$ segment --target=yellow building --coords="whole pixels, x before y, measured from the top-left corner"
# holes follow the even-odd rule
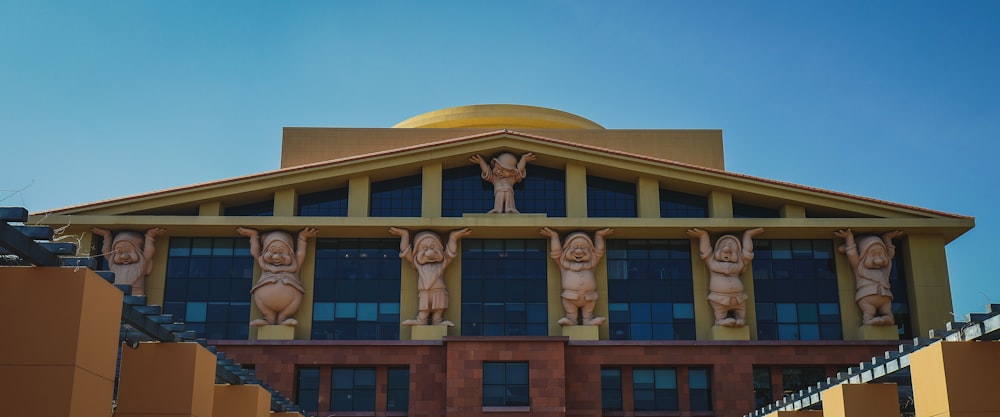
[[[709,411],[716,415],[738,415],[884,350],[949,320],[952,309],[944,246],[975,226],[973,218],[725,171],[720,130],[613,130],[576,115],[546,108],[512,105],[478,105],[444,109],[416,116],[389,128],[284,128],[281,169],[34,214],[47,225],[71,225],[66,232],[82,234],[96,256],[102,248],[91,227],[122,231],[164,227],[145,287],[150,304],[157,304],[242,363],[253,365],[260,376],[311,411],[388,415],[477,415],[489,412],[528,412],[534,415],[622,415]],[[300,274],[304,292],[296,326],[252,327],[247,323],[261,316],[248,293],[261,271],[250,254],[249,239],[236,231],[238,227],[292,232],[316,227],[319,236],[310,240]],[[608,318],[601,326],[561,326],[560,269],[550,258],[545,227],[562,235],[611,228],[604,260],[597,264],[597,315]],[[688,229],[708,230],[712,238],[763,227],[753,240],[754,260],[741,277],[747,296],[745,327],[717,327],[709,302],[709,274]],[[851,264],[833,233],[845,228],[860,236],[899,230],[891,279],[896,326],[862,326]],[[450,300],[444,318],[455,326],[401,326],[418,314],[417,272],[399,257],[400,238],[388,231],[392,227],[447,235],[452,230],[469,228],[444,276]],[[494,207],[494,189],[470,157],[480,155],[487,161],[502,153],[535,155],[513,192],[519,213],[486,214]]]

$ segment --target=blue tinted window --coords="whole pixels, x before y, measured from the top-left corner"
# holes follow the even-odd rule
[[[330,217],[347,216],[348,204],[348,195],[349,189],[345,188],[336,189],[301,195],[298,198],[298,216],[321,216]]]
[[[601,368],[602,411],[623,411],[621,380],[621,368]]]
[[[527,362],[483,362],[483,406],[529,406],[529,374]]]
[[[201,338],[223,340],[247,340],[249,331],[251,290],[253,283],[254,260],[249,252],[249,238],[170,238],[164,293],[164,314],[173,314],[174,320],[188,324],[187,329],[197,331]]]
[[[688,373],[689,381],[690,411],[712,411],[711,384],[711,380],[710,373],[708,368],[689,368]]]
[[[389,368],[387,374],[388,374],[387,393],[387,400],[386,411],[408,411],[409,395],[410,372],[408,368]]]
[[[607,241],[608,288],[610,339],[615,340],[695,340],[695,332],[690,240],[684,239],[668,240],[612,239]]]
[[[375,217],[421,217],[422,187],[422,175],[415,175],[406,177],[371,183],[370,216]]]
[[[893,296],[892,310],[895,322],[898,329],[899,337],[902,340],[912,339],[914,337],[908,304],[908,288],[905,271],[901,266],[905,264],[903,261],[903,252],[897,249],[892,262],[892,268],[890,274],[890,286]],[[895,243],[898,249],[898,242]]]
[[[634,411],[679,411],[676,370],[672,368],[633,368],[633,389]]]
[[[708,218],[708,200],[705,196],[689,194],[664,189],[660,189],[660,215],[664,218]]]
[[[482,180],[480,168],[476,164],[444,170],[442,186],[442,217],[459,217],[466,213],[486,213],[494,208],[493,184]],[[538,166],[530,166],[527,170],[527,175],[524,180],[514,186],[516,208],[522,213],[545,213],[549,217],[565,217],[565,174],[559,170]]]
[[[318,411],[319,376],[320,372],[318,367],[305,367],[297,369],[296,403],[304,409],[310,411]]]
[[[225,207],[224,212],[224,216],[273,216],[273,208],[274,206],[273,199],[265,201],[243,205],[230,207]]]
[[[401,261],[399,257],[399,239],[320,238],[316,242],[316,248],[312,340],[399,340],[400,311],[399,304]]]
[[[833,249],[832,240],[818,240],[756,239],[754,243],[753,273],[759,340],[837,340],[842,338],[837,279],[832,253]]]
[[[775,209],[733,202],[732,206],[733,210],[733,218],[776,218],[780,217],[780,210]]]
[[[637,197],[635,183],[625,182],[587,175],[587,201],[588,217],[620,217],[628,218],[637,217]]]
[[[517,239],[506,240],[490,239],[462,239],[462,335],[508,336],[547,335],[547,247],[544,239],[521,240]]]
[[[375,407],[376,370],[372,368],[332,368],[331,374],[330,411],[374,411]]]

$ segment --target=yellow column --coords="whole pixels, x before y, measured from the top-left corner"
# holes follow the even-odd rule
[[[692,239],[690,247],[692,255],[691,259],[692,267],[693,293],[696,333],[697,340],[713,340],[714,312],[709,304],[707,300],[709,283],[709,273],[704,262],[699,256],[700,252],[699,242]]]
[[[785,204],[780,207],[780,216],[783,218],[806,218],[806,210],[804,207]]]
[[[441,163],[425,165],[422,170],[422,188],[421,192],[422,198],[422,202],[421,217],[441,217],[442,207],[442,191],[443,171]]]
[[[997,400],[997,377],[1000,373],[1000,342],[955,342],[941,341],[916,351],[910,355],[910,370],[913,389],[916,417],[944,416],[959,417],[975,417],[1000,415],[1000,404]]]
[[[582,165],[571,163],[567,163],[566,168],[566,209],[568,218],[583,218],[587,217],[587,198],[586,167]]]
[[[211,201],[199,205],[199,216],[221,216],[223,213],[223,207],[220,201]]]
[[[200,344],[187,342],[183,343],[140,343],[137,349],[123,347],[119,381],[117,417],[146,417],[150,415],[177,417],[200,417],[212,415],[214,405],[216,356]]]
[[[708,195],[709,217],[714,218],[733,218],[732,203],[732,195],[729,193],[712,190]]]
[[[905,268],[909,293],[909,305],[913,323],[913,334],[918,335],[926,335],[931,329],[940,328],[941,324],[953,320],[953,311],[944,239],[938,235],[924,235],[914,234],[905,236],[906,243],[897,248],[897,253],[905,252]]]
[[[295,216],[297,211],[297,197],[298,195],[295,189],[283,189],[274,193],[274,217],[288,217]]]
[[[842,334],[845,340],[864,340],[860,330],[861,322],[861,313],[855,302],[856,284],[853,270],[847,257],[837,251],[835,254],[835,266],[837,273],[838,296],[841,315]],[[842,239],[835,240],[835,245],[839,245],[843,243]]]
[[[821,392],[824,417],[900,417],[899,407],[898,390],[896,383],[882,384],[870,383],[868,384],[841,384],[833,386]]]
[[[271,394],[259,385],[215,385],[212,417],[269,417],[270,411]]]
[[[0,276],[0,317],[5,317],[0,326],[0,401],[0,415],[29,417],[56,416],[102,416],[110,414],[114,386],[116,357],[123,293],[88,269],[33,267],[3,267]]]
[[[637,185],[637,199],[638,201],[637,214],[639,218],[660,218],[659,189],[659,183],[655,178],[645,177],[639,177]]]
[[[348,217],[366,217],[369,215],[370,199],[370,177],[365,176],[350,178],[349,183],[348,212]]]

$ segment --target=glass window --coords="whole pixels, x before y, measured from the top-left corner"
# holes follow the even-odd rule
[[[908,340],[914,337],[908,304],[908,288],[905,270],[901,265],[905,265],[903,251],[899,250],[899,241],[893,243],[897,247],[893,261],[890,276],[890,286],[893,296],[892,310],[899,335],[900,340]]]
[[[754,388],[755,408],[760,408],[773,402],[770,367],[753,367]]]
[[[690,406],[690,411],[712,411],[711,385],[711,378],[709,368],[689,368],[688,373],[689,384]]]
[[[253,285],[254,258],[250,255],[249,238],[196,238],[170,237],[163,302],[163,313],[172,315],[176,321],[185,322],[187,330],[193,330],[206,339],[225,340],[248,340],[251,303],[250,289]]]
[[[634,411],[679,411],[676,372],[674,368],[633,368],[633,391]]]
[[[630,218],[637,217],[637,198],[636,187],[634,183],[618,181],[594,176],[587,176],[587,201],[588,217],[607,217]]]
[[[602,411],[623,411],[621,381],[621,368],[601,368],[601,375],[602,405]]]
[[[686,239],[664,240],[651,240],[635,239],[631,240],[613,239],[607,241],[607,251],[606,256],[608,272],[609,327],[611,340],[695,340],[694,309],[690,241]]]
[[[780,218],[780,211],[776,209],[762,207],[746,204],[738,203],[734,201],[732,205],[733,213],[733,218]]]
[[[801,240],[759,239],[754,241],[754,258],[752,262],[759,340],[838,340],[842,337],[837,278],[832,240]]]
[[[819,382],[827,378],[823,367],[786,367],[782,369],[782,375],[783,393],[786,395],[794,394],[801,390],[817,384]]]
[[[708,218],[708,198],[704,196],[683,193],[660,188],[660,216],[664,218]]]
[[[422,175],[415,175],[406,177],[371,183],[370,191],[370,216],[375,217],[421,217],[422,191]]]
[[[400,310],[399,306],[401,262],[399,255],[399,239],[319,238],[316,245],[312,340],[399,340]]]
[[[274,204],[273,199],[265,201],[259,202],[237,206],[229,207],[224,207],[224,216],[273,216],[273,212]]]
[[[529,406],[529,374],[527,362],[483,362],[483,406]]]
[[[409,402],[409,393],[410,373],[408,368],[388,368],[387,401],[386,411],[407,411]]]
[[[442,217],[460,217],[465,213],[486,213],[494,208],[493,185],[481,178],[481,168],[477,165],[468,165],[444,170],[442,185]],[[565,217],[565,173],[560,170],[539,166],[531,166],[527,168],[528,175],[519,183],[514,185],[515,203],[520,213],[544,213],[549,217]]]
[[[375,388],[376,370],[372,368],[332,368],[331,373],[330,411],[375,411]]]
[[[519,239],[502,240],[496,239],[462,239],[462,336],[544,336],[548,334],[547,299],[547,250],[546,241],[542,239],[523,240]]]
[[[314,216],[337,217],[347,216],[348,204],[348,198],[349,188],[342,188],[301,195],[298,198],[298,205],[297,216]]]
[[[318,367],[302,367],[297,369],[296,399],[296,403],[305,410],[314,411],[318,411],[319,375],[320,371]]]

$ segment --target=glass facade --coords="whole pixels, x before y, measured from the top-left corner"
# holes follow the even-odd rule
[[[330,411],[375,411],[376,368],[332,368],[331,373]]]
[[[315,274],[314,289],[312,339],[355,340],[399,340],[400,322],[401,260],[399,256],[399,239],[383,239],[321,238],[316,240]]]
[[[753,279],[756,303],[758,340],[837,340],[842,338],[839,295],[835,265],[833,240],[824,239],[808,240],[754,239]]]
[[[171,314],[176,321],[185,322],[187,330],[193,330],[206,339],[244,339],[248,338],[251,307],[251,297],[250,290],[253,285],[254,258],[250,255],[249,238],[196,238],[174,237],[169,240],[168,256],[163,301],[163,314]]]
[[[478,165],[469,165],[444,170],[442,185],[442,217],[460,217],[465,213],[486,213],[494,208],[493,185],[483,180]],[[527,169],[528,175],[522,181],[514,186],[515,202],[518,211],[522,213],[544,213],[549,217],[565,217],[566,210],[565,193],[565,175],[563,171],[539,166],[531,166]]]
[[[273,200],[269,200],[260,202],[224,208],[224,216],[273,216],[273,212],[274,204]]]
[[[588,217],[629,218],[637,217],[637,196],[636,187],[634,183],[620,181],[593,176],[587,176],[587,205]]]
[[[461,332],[463,336],[544,336],[548,334],[546,261],[548,261],[546,240],[541,239],[462,239],[462,277],[462,320]]]
[[[422,175],[415,175],[371,183],[370,190],[370,216],[375,217],[421,217],[422,191]]]
[[[341,217],[347,216],[348,204],[348,195],[349,191],[347,187],[300,195],[298,198],[298,203],[297,216],[303,216]]]
[[[632,373],[633,379],[633,389],[634,411],[679,411],[677,381],[677,376],[675,368],[634,368]]]
[[[660,189],[659,193],[660,203],[660,216],[664,218],[708,218],[708,198],[704,196],[684,193],[665,189]]]
[[[769,208],[733,202],[732,206],[734,218],[780,218],[780,210]]]
[[[826,378],[824,367],[784,367],[782,370],[782,381],[783,393],[787,395],[795,393],[801,390],[815,385]]]
[[[527,362],[483,362],[483,406],[529,406],[529,370]]]
[[[389,368],[387,374],[388,378],[387,389],[387,398],[386,411],[408,411],[409,395],[410,373],[409,368]]]
[[[320,369],[317,367],[300,367],[296,369],[296,397],[295,402],[305,410],[310,411],[318,411]]]
[[[773,402],[773,392],[771,382],[771,371],[769,367],[755,367],[753,369],[753,385],[755,401],[755,408],[760,408]]]
[[[712,411],[712,400],[711,389],[712,387],[710,370],[707,368],[689,368],[688,373],[689,401],[691,411]]]
[[[623,411],[621,376],[621,368],[601,368],[602,411]]]
[[[695,340],[695,333],[691,253],[691,243],[689,239],[662,240],[648,240],[636,239],[630,240],[612,239],[607,241],[607,251],[609,319],[610,339],[615,340]]]

